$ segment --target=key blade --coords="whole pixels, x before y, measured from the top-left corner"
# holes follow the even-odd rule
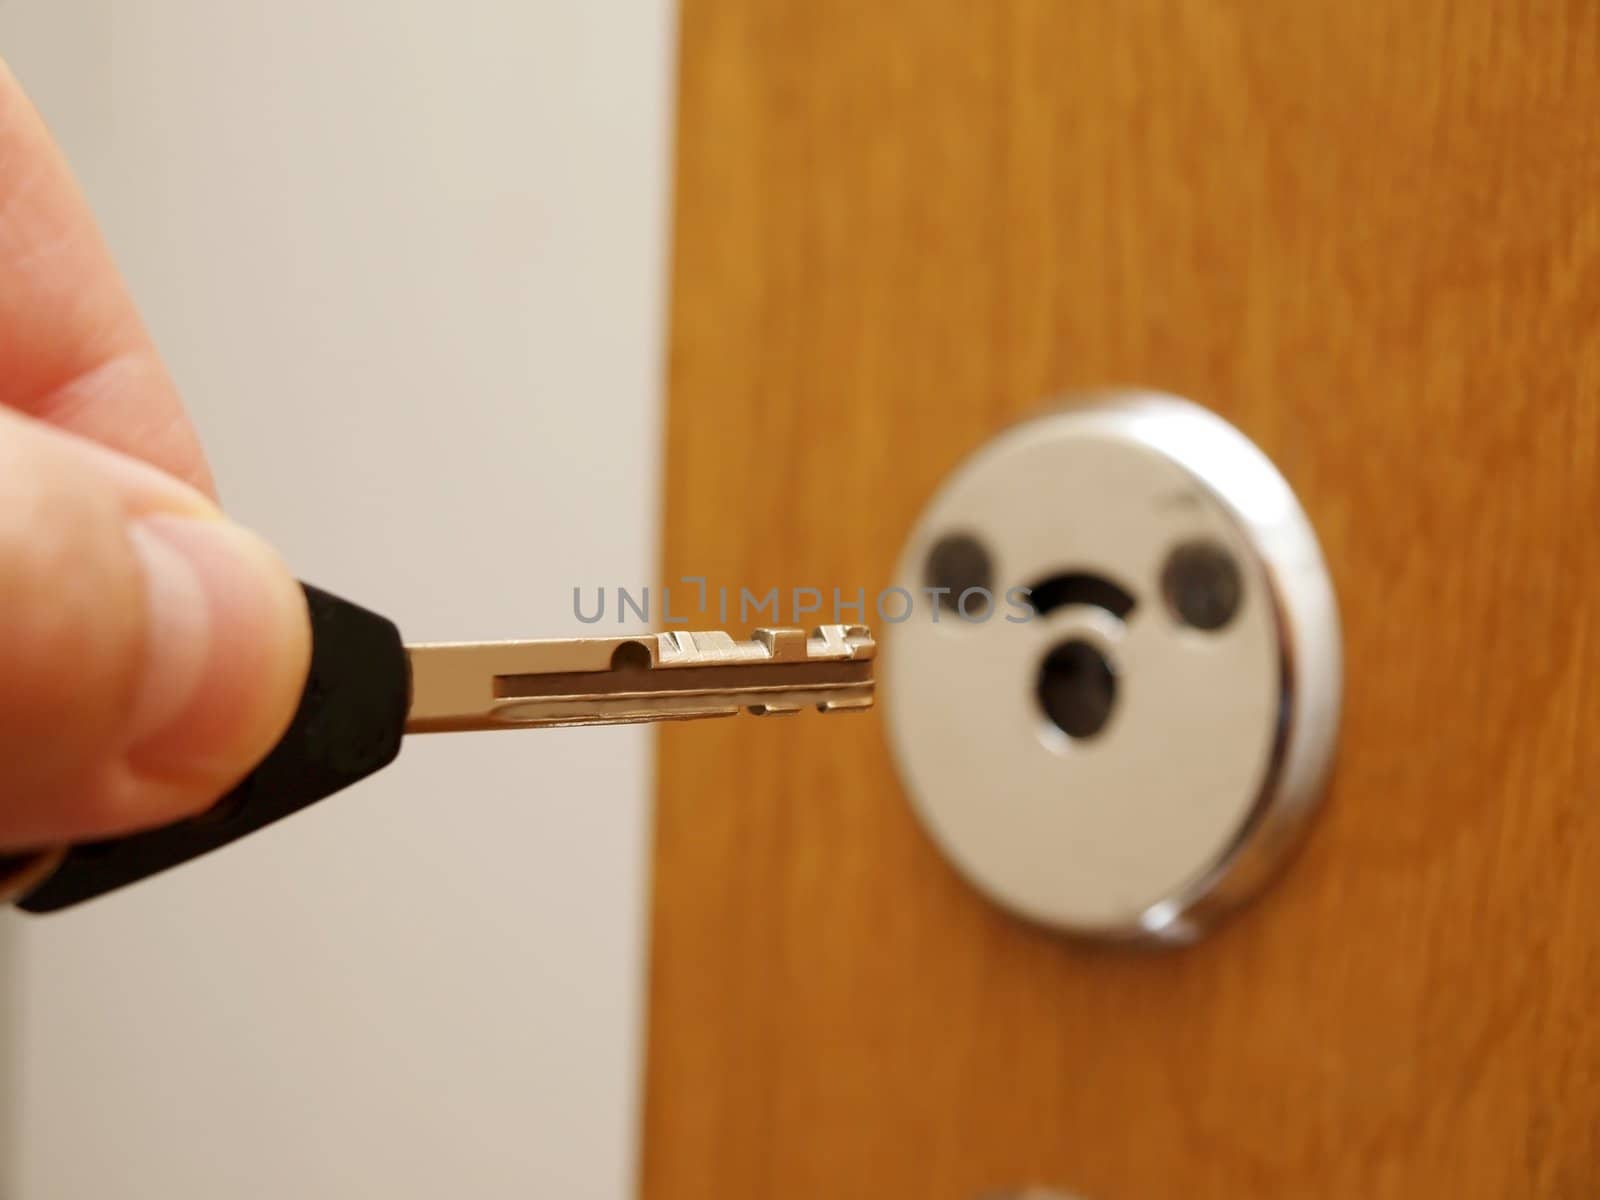
[[[738,714],[777,715],[813,708],[826,713],[867,709],[873,704],[875,643],[865,626],[827,625],[808,633],[799,629],[760,629],[743,642],[724,632],[671,632],[624,637],[417,645],[407,648],[412,670],[412,698],[407,733],[627,723],[697,719]]]

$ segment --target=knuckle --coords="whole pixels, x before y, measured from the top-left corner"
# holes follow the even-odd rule
[[[0,570],[0,676],[9,682],[0,692],[0,721],[14,733],[31,731],[55,744],[72,743],[80,755],[90,748],[85,743],[109,740],[131,704],[142,650],[143,600],[137,564],[126,538],[116,498],[51,453],[27,455],[25,448],[0,444]]]

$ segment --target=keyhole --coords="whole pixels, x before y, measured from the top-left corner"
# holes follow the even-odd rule
[[[1080,639],[1073,639],[1055,646],[1042,661],[1036,687],[1036,695],[1041,708],[1052,723],[1072,739],[1090,739],[1100,733],[1109,719],[1116,698],[1116,679],[1110,663],[1099,647]]]

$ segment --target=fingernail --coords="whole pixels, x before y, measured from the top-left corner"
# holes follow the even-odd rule
[[[136,691],[132,715],[130,760],[140,769],[178,775],[241,776],[259,760],[288,726],[305,674],[309,638],[303,593],[273,552],[257,536],[221,517],[159,514],[132,521],[127,532],[145,577],[146,626],[143,674]]]

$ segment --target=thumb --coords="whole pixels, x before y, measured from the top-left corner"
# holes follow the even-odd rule
[[[273,552],[259,538],[224,518],[199,492],[143,463],[15,413],[0,410],[0,850],[86,840],[173,821],[206,808],[258,762],[287,728],[303,685],[309,657],[309,628],[302,592]]]

